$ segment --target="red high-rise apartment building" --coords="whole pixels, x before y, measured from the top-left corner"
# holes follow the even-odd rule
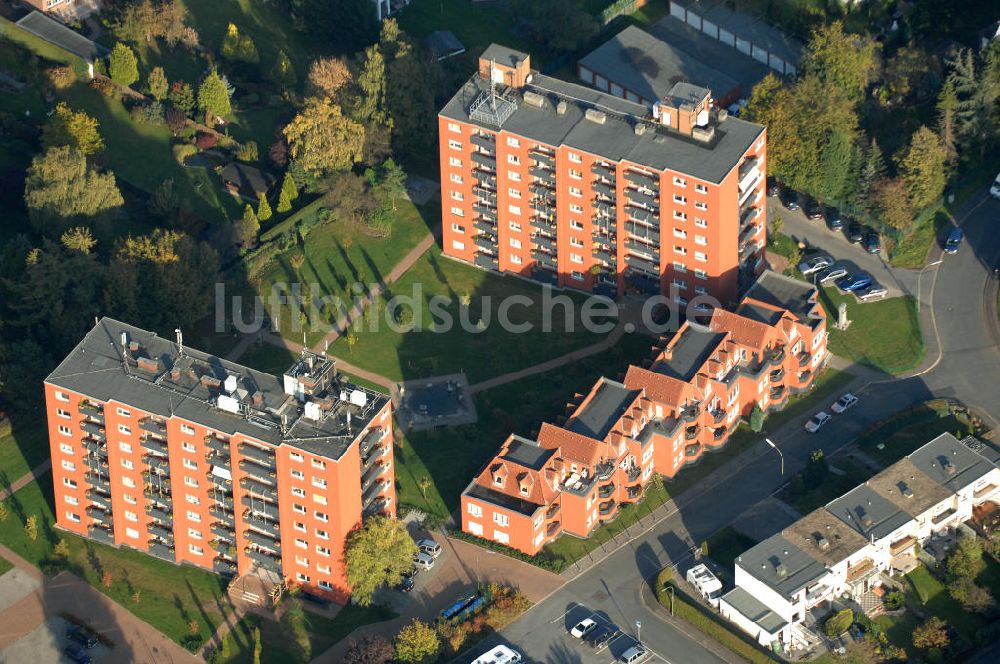
[[[185,563],[226,575],[256,574],[276,587],[292,581],[317,596],[343,603],[351,593],[345,578],[343,551],[346,535],[369,514],[395,515],[391,405],[387,397],[344,382],[327,356],[305,352],[280,379],[184,346],[179,333],[176,342],[104,317],[45,381],[57,524],[70,532],[116,546],[127,546],[175,563]]]
[[[543,423],[536,440],[512,435],[462,494],[462,527],[465,532],[503,544],[532,555],[563,533],[586,538],[600,523],[614,519],[622,505],[640,500],[654,472],[670,479],[708,451],[722,447],[740,422],[758,406],[764,411],[783,408],[790,394],[808,389],[826,358],[826,318],[813,286],[767,270],[751,287],[735,312],[714,308],[706,325],[687,320],[672,338],[662,340],[642,366],[630,366],[620,381],[602,377],[587,394],[576,394],[559,426]]]
[[[649,106],[533,72],[528,55],[493,44],[480,57],[479,70],[440,111],[439,122],[444,253],[449,256],[490,270],[514,273],[548,283],[613,296],[632,292],[648,294],[676,292],[676,300],[682,305],[699,295],[710,295],[731,306],[762,270],[765,241],[764,195],[766,142],[765,127],[731,117],[712,107],[710,90],[687,83],[677,83],[664,98]]]

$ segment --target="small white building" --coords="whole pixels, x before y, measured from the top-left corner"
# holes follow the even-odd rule
[[[705,564],[698,564],[687,571],[686,578],[687,582],[697,589],[699,593],[715,607],[718,606],[719,599],[722,594],[722,583],[708,568]]]

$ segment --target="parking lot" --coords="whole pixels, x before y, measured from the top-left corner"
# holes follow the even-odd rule
[[[71,663],[73,661],[63,653],[63,648],[71,642],[66,636],[68,623],[63,617],[53,616],[0,652],[0,664],[21,664],[28,662],[39,664]],[[109,660],[110,651],[103,643],[89,649],[85,652],[95,664]]]
[[[637,637],[641,635],[641,625],[638,629],[635,624],[619,625],[600,612],[594,612],[583,606],[573,606],[556,622],[563,627],[563,641],[567,651],[572,652],[575,661],[605,664],[612,662],[619,662],[622,655],[640,643]],[[593,620],[597,625],[582,638],[574,637],[570,631],[583,620]],[[643,646],[648,654],[637,661],[644,662],[669,662],[669,660]],[[650,629],[655,629],[658,625],[646,625]],[[599,637],[598,644],[594,644],[595,637]]]

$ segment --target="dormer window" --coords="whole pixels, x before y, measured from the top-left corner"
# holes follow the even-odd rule
[[[520,493],[523,495],[528,495],[529,493],[529,489],[528,485],[524,484],[523,483],[520,487]]]
[[[502,487],[504,482],[504,481],[503,477],[499,474],[495,474],[494,479],[495,485]]]

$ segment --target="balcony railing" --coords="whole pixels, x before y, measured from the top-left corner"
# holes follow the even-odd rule
[[[147,417],[140,422],[139,427],[142,430],[148,433],[162,437],[167,437],[167,426],[165,422]]]
[[[260,448],[246,443],[239,444],[239,454],[246,458],[270,469],[276,469],[276,464],[275,456],[273,451],[266,451]]]
[[[251,543],[265,550],[270,551],[276,554],[280,554],[281,548],[280,542],[275,538],[253,530],[247,530],[244,534],[246,540]]]
[[[248,558],[262,567],[269,570],[280,574],[282,571],[280,557],[268,554],[251,546],[247,546],[244,550]]]
[[[110,527],[103,527],[97,524],[88,525],[88,537],[95,540],[110,544],[114,544],[114,538],[113,529]]]
[[[726,415],[726,411],[719,408],[714,409],[710,410],[710,414],[712,418],[714,424],[718,424],[722,422]]]
[[[549,524],[546,529],[546,537],[551,537],[555,535],[561,528],[561,524],[558,520]]]
[[[256,515],[251,510],[245,510],[242,516],[244,524],[249,527],[276,536],[280,535],[280,525],[277,521]]]
[[[796,355],[796,359],[798,363],[800,368],[808,365],[811,359],[811,354],[807,351],[803,351]]]
[[[541,235],[536,235],[531,238],[531,242],[538,247],[547,249],[551,252],[555,253],[558,249],[557,244],[554,239]]]
[[[225,508],[221,505],[216,504],[211,506],[209,509],[209,513],[220,522],[230,527],[235,526],[235,516],[233,512]]]
[[[154,522],[147,525],[148,534],[165,539],[169,539],[173,538],[173,530],[165,525]]]
[[[143,463],[147,465],[149,471],[165,476],[169,476],[170,465],[167,459],[163,457],[150,454],[145,454],[142,458]]]
[[[530,224],[535,229],[554,234],[557,232],[557,226],[554,220],[546,215],[537,214],[532,217]]]
[[[277,481],[277,474],[275,469],[271,469],[265,468],[258,464],[245,460],[241,460],[239,465],[240,470],[250,476],[258,480],[273,486]]]
[[[695,457],[699,455],[701,451],[702,447],[700,443],[694,443],[685,445],[685,457]]]
[[[165,441],[150,437],[144,436],[141,442],[142,447],[150,451],[158,453],[162,455],[168,455],[168,447]]]
[[[778,383],[782,381],[784,377],[784,369],[778,369],[772,370],[769,374],[769,382],[774,383]]]
[[[108,510],[112,509],[112,502],[111,497],[103,492],[92,489],[88,489],[85,493],[85,498],[94,504],[103,507]]]
[[[167,521],[172,521],[172,510],[165,507],[151,506],[146,508],[146,512],[151,518],[166,522]]]
[[[252,511],[260,515],[265,515],[274,520],[279,520],[280,514],[277,505],[263,501],[255,497],[244,496],[241,502],[245,506],[251,508]]]
[[[274,487],[249,476],[245,476],[240,481],[241,488],[251,493],[255,499],[264,499],[271,502],[277,502],[278,498]]]
[[[375,465],[362,476],[361,489],[363,491],[367,490],[373,483],[379,477],[388,469],[388,463],[380,463]]]
[[[684,436],[686,440],[691,440],[696,439],[699,433],[700,426],[694,425],[685,428]]]
[[[877,571],[873,560],[869,558],[865,558],[857,564],[848,568],[846,578],[847,583],[851,584],[859,581],[871,575]]]
[[[496,143],[494,134],[473,134],[471,137],[471,142],[478,147],[491,151],[495,151]]]
[[[599,515],[606,516],[612,514],[617,508],[617,504],[615,500],[610,500],[599,504]]]
[[[476,152],[471,155],[471,157],[473,162],[484,168],[492,170],[496,169],[496,158],[482,153]]]
[[[84,432],[100,440],[104,439],[106,435],[106,429],[103,423],[99,423],[88,420],[82,420],[80,423],[80,429]]]
[[[109,523],[112,521],[112,514],[109,509],[105,509],[96,505],[91,505],[86,508],[86,513],[88,517],[102,522]]]
[[[632,483],[638,481],[641,475],[642,470],[640,466],[632,466],[627,469],[626,474],[627,479],[629,483]]]
[[[103,439],[99,440],[88,437],[83,440],[82,444],[85,450],[93,454],[97,454],[106,458],[108,455],[106,441]]]
[[[680,409],[680,419],[686,422],[693,422],[701,415],[701,404],[690,404]]]
[[[478,251],[474,258],[474,264],[481,268],[494,271],[499,270],[499,260],[497,257],[479,252]]]
[[[613,482],[599,487],[598,492],[599,497],[603,499],[607,498],[615,494],[616,488],[615,484]]]
[[[388,486],[388,482],[384,479],[378,481],[363,494],[362,501],[363,505],[368,505]]]
[[[955,514],[957,510],[954,508],[950,508],[932,517],[931,521],[933,525],[938,525],[947,520]]]
[[[89,472],[85,474],[84,479],[92,486],[106,491],[110,491],[110,481],[107,473]]]
[[[607,480],[613,475],[616,467],[615,463],[606,462],[597,465],[594,470],[594,473],[598,481]]]
[[[159,558],[173,562],[175,561],[175,550],[173,545],[170,545],[153,540],[149,543],[148,553]]]
[[[229,441],[221,439],[219,437],[212,435],[204,437],[204,443],[208,449],[222,454],[229,455],[231,450]]]
[[[78,412],[85,415],[99,418],[102,422],[104,415],[103,406],[91,402],[86,400],[81,400],[78,405]]]
[[[233,562],[220,557],[218,557],[213,560],[213,571],[216,573],[227,576],[235,575],[238,571],[237,565]]]
[[[545,520],[551,519],[556,516],[559,512],[562,504],[557,502],[551,505],[545,514]]]
[[[890,554],[894,556],[899,554],[913,547],[917,540],[915,536],[909,536],[890,544]]]
[[[363,510],[363,516],[368,516],[387,510],[392,501],[386,496],[378,496],[375,500],[366,506]]]

